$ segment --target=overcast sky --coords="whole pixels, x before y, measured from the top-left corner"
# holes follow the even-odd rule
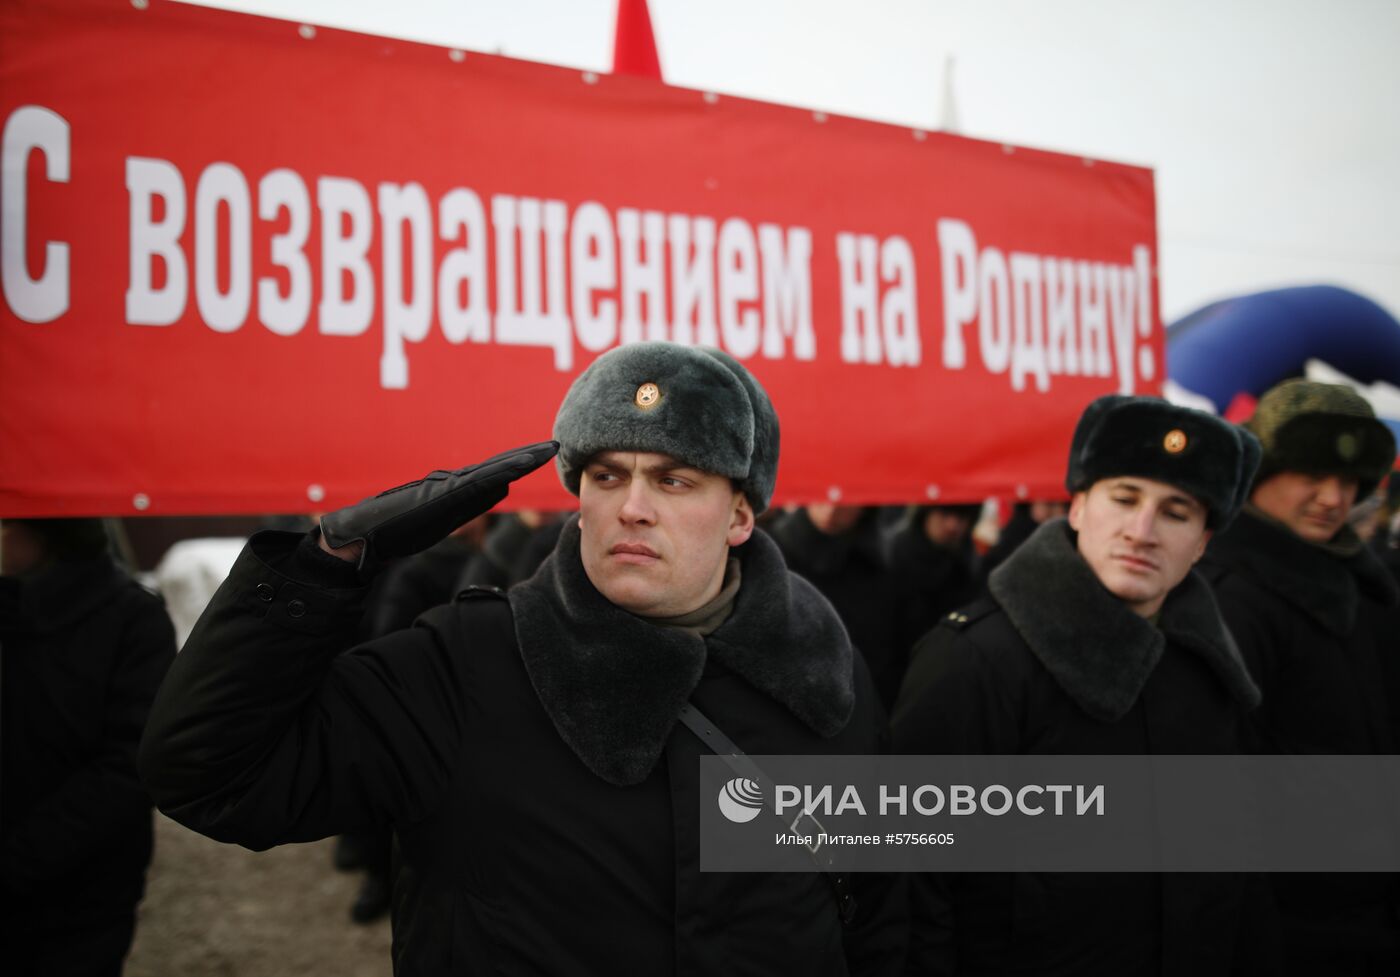
[[[1168,322],[1216,298],[1272,287],[1327,282],[1354,288],[1400,316],[1400,111],[1400,3],[1395,0],[846,0],[649,0],[663,69],[669,83],[918,127],[939,128],[945,116],[945,65],[952,56],[955,117],[965,135],[1150,166],[1157,171],[1162,314]],[[594,70],[611,68],[615,0],[200,0],[207,5]]]

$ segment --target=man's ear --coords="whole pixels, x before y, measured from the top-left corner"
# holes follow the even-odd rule
[[[1081,529],[1083,513],[1087,500],[1087,491],[1080,491],[1073,494],[1068,513],[1068,521],[1071,528],[1077,532]]]
[[[755,518],[752,507],[746,494],[742,492],[738,492],[727,536],[727,544],[731,547],[736,547],[746,542],[751,536],[755,527]]]

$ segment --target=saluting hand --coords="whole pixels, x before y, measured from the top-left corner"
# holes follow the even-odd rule
[[[417,553],[434,545],[466,522],[491,509],[507,496],[510,483],[543,465],[558,452],[558,442],[546,441],[507,451],[482,462],[451,471],[435,471],[421,479],[392,488],[380,494],[326,515],[321,521],[320,548],[346,561],[355,562],[362,573],[373,573],[388,561]]]

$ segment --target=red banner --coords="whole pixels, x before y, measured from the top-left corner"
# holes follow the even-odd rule
[[[1072,423],[1087,400],[1104,392],[1158,392],[1165,368],[1155,285],[1155,207],[1151,171],[572,70],[151,0],[0,0],[0,121],[3,125],[3,305],[0,309],[0,515],[273,512],[329,509],[437,467],[453,467],[550,434],[554,413],[571,379],[606,348],[647,338],[721,346],[746,363],[767,387],[783,422],[778,500],[880,502],[1059,494]],[[513,504],[546,507],[571,504],[550,471],[516,487]]]

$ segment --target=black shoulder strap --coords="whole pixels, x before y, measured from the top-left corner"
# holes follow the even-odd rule
[[[946,614],[911,649],[910,658],[891,712],[891,727],[897,727],[903,724],[910,710],[919,710],[922,698],[940,676],[945,651],[962,631],[999,610],[999,605],[989,596],[984,595],[970,604]]]
[[[734,772],[758,785],[765,799],[775,796],[772,782],[748,755],[690,702],[681,709],[678,717],[706,746],[723,759]],[[830,850],[820,839],[826,833],[823,824],[809,813],[801,812],[789,823],[780,817],[786,830],[801,838],[810,836],[815,843],[802,843],[809,856],[830,882],[836,897],[840,916],[844,924],[849,924],[854,918],[857,908],[847,877],[836,870]]]
[[[999,605],[989,596],[985,595],[961,608],[951,611],[940,619],[938,626],[950,628],[956,631],[960,631],[997,610]]]

